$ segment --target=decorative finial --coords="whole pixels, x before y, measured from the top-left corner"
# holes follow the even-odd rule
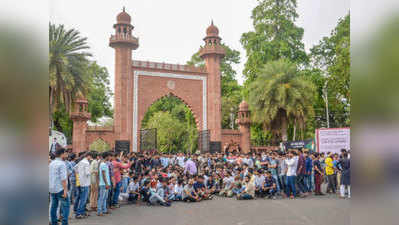
[[[123,12],[125,12],[125,6],[123,6]]]

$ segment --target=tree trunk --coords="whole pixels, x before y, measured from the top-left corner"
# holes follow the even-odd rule
[[[287,126],[288,128],[287,119],[285,115],[281,117],[281,127],[282,141],[284,141],[284,142],[288,140],[287,135]]]
[[[296,128],[297,124],[296,123],[296,118],[294,122],[293,133],[293,141],[297,140],[296,139]]]
[[[49,136],[51,136],[51,132],[53,123],[53,109],[54,101],[53,96],[54,98],[53,93],[54,92],[53,88],[49,87],[49,127],[48,125],[49,132]]]

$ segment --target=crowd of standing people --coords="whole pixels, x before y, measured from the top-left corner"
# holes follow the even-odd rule
[[[61,221],[63,225],[67,224],[71,209],[75,215],[75,219],[83,219],[90,216],[89,211],[96,212],[97,216],[105,216],[120,207],[119,202],[123,201],[129,204],[139,204],[169,206],[175,201],[196,202],[211,199],[215,196],[234,197],[239,200],[246,200],[258,198],[270,198],[268,199],[305,197],[312,195],[338,194],[342,198],[350,198],[350,152],[342,148],[340,154],[311,152],[306,149],[297,149],[284,152],[273,151],[271,152],[243,154],[238,153],[226,154],[219,153],[213,154],[186,154],[130,153],[126,154],[113,152],[82,152],[78,154],[59,148],[50,154],[49,160],[50,224],[54,225]],[[326,193],[322,192],[321,183],[327,183]]]

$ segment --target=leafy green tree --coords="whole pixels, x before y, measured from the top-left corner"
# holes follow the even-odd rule
[[[232,66],[240,63],[240,52],[236,50],[232,49],[228,46],[224,44],[221,45],[224,47],[226,53],[225,57],[221,61],[220,69],[221,73],[221,85],[222,107],[222,128],[226,129],[230,128],[231,120],[230,114],[233,113],[235,116],[237,113],[239,104],[242,100],[241,91],[242,93],[242,86],[239,85],[236,79],[237,73]],[[204,67],[205,65],[204,60],[199,57],[199,51],[192,56],[190,61],[187,62],[188,65],[192,65],[200,67]],[[237,128],[237,124],[233,123],[235,128]]]
[[[270,130],[273,136],[273,141],[276,145],[278,140],[288,141],[288,126],[290,122],[298,125],[303,131],[307,119],[312,118],[313,114],[313,101],[315,88],[313,84],[300,76],[296,65],[284,59],[271,62],[265,65],[265,66],[258,75],[256,80],[250,84],[251,93],[249,91],[249,104],[252,111],[252,120],[263,125],[264,130]]]
[[[142,127],[146,129],[157,128],[157,137],[158,149],[162,152],[193,152],[197,149],[198,137],[198,130],[196,126],[196,122],[194,116],[189,108],[179,99],[173,96],[166,96],[157,101],[149,107],[142,121]],[[166,121],[158,122],[163,119]]]
[[[339,127],[350,125],[350,107],[351,103],[350,72],[350,14],[348,13],[345,17],[339,20],[337,25],[331,33],[330,37],[324,37],[319,43],[311,49],[311,60],[316,69],[321,70],[325,80],[323,84],[327,90],[328,98],[328,105],[330,113],[329,119],[332,126]]]
[[[69,114],[72,103],[76,93],[81,92],[85,94],[87,90],[85,86],[86,79],[84,71],[84,67],[87,61],[86,57],[92,55],[84,50],[90,49],[89,48],[86,37],[81,37],[80,32],[74,29],[66,30],[63,25],[57,25],[49,23],[49,106],[50,120],[52,120],[52,115],[55,109],[62,104],[65,106],[65,111]]]
[[[255,80],[260,71],[266,63],[284,58],[299,65],[306,65],[309,60],[305,51],[302,40],[304,32],[303,28],[296,26],[295,22],[298,17],[296,10],[297,4],[297,0],[258,0],[258,5],[253,9],[251,17],[253,21],[254,30],[243,34],[241,38],[241,42],[247,54],[247,61],[243,72],[247,79],[246,84],[248,85]],[[248,90],[246,90],[245,95],[248,96]]]
[[[89,112],[91,113],[91,122],[97,122],[98,118],[105,116],[109,117],[113,117],[113,113],[112,106],[110,102],[110,98],[112,97],[112,93],[110,88],[110,84],[109,75],[107,69],[104,67],[99,66],[96,62],[90,62],[87,67],[87,72],[89,77],[89,81],[87,85],[88,91],[87,95]]]
[[[113,112],[112,107],[110,103],[110,99],[112,95],[109,85],[110,83],[109,79],[109,75],[105,67],[101,67],[95,62],[84,61],[86,64],[79,67],[81,74],[86,77],[85,88],[87,92],[86,96],[88,100],[88,110],[91,114],[91,122],[97,122],[99,118],[106,116],[107,117],[113,117]],[[56,130],[64,133],[69,141],[71,140],[73,123],[66,108],[65,104],[60,103],[53,114],[54,128]]]

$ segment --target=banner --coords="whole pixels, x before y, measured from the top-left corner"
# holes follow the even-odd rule
[[[297,141],[293,141],[283,142],[283,146],[285,151],[287,151],[289,149],[307,149],[311,151],[312,153],[315,149],[313,148],[315,147],[313,139],[307,139],[309,140]]]
[[[349,150],[350,148],[350,128],[322,128],[316,130],[317,144],[317,148],[318,152],[327,152],[340,153],[341,149],[344,149]]]

